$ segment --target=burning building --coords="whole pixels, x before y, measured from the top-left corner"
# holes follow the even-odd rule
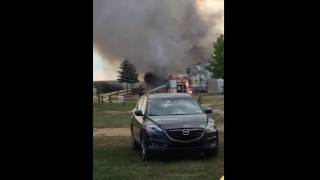
[[[206,67],[209,65],[210,61],[201,61],[196,63],[195,63],[187,67],[187,72],[189,79],[190,87],[194,93],[223,93],[224,83],[223,79],[218,79],[212,78],[212,73],[208,71]]]
[[[194,93],[207,93],[208,91],[208,84],[210,77],[211,79],[211,74],[206,68],[206,67],[209,63],[209,61],[201,61],[203,62],[198,62],[188,66],[187,69],[187,73],[189,77],[190,81],[190,85]]]
[[[216,79],[212,78],[212,74],[205,67],[209,65],[209,61],[199,61],[199,62],[192,64],[187,67],[187,74],[170,74],[168,78],[168,92],[179,93],[190,93],[188,94],[195,93],[222,93],[223,91],[223,80],[221,79]]]

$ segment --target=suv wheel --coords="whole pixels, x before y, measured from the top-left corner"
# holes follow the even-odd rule
[[[146,144],[146,140],[143,136],[142,138],[141,141],[141,156],[143,161],[149,160],[150,158],[150,152]]]

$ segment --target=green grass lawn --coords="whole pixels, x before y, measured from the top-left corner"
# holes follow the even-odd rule
[[[125,127],[129,127],[130,123],[130,117],[129,112],[133,109],[137,102],[139,97],[137,96],[132,96],[127,98],[126,97],[126,102],[124,106],[122,104],[116,103],[110,104],[112,105],[106,104],[94,104],[93,107],[93,127],[96,128],[110,128]]]
[[[211,116],[210,117],[216,121],[214,122],[220,123],[218,124],[223,124],[224,122],[224,115],[219,113],[213,113],[209,115]]]
[[[158,155],[148,162],[143,162],[140,158],[139,153],[132,150],[129,137],[94,137],[93,156],[93,166],[94,180],[104,180],[108,179],[121,180],[138,180],[142,179],[147,180],[152,180],[156,179],[163,180],[175,180],[179,179],[186,180],[192,180],[196,179],[207,180],[218,180],[224,173],[224,137],[222,131],[219,136],[220,144],[219,152],[216,156],[207,158],[205,157],[193,154],[186,154]]]
[[[222,95],[213,95],[207,94],[205,95],[201,95],[201,104],[208,104],[212,105],[213,109],[214,108],[224,109],[224,96]],[[193,97],[198,100],[199,95],[194,95]]]
[[[109,179],[120,180],[133,180],[137,179],[152,180],[156,179],[163,180],[174,180],[178,179],[187,180],[195,179],[212,180],[218,180],[224,173],[224,136],[223,132],[220,132],[219,140],[220,145],[219,154],[215,157],[205,158],[200,156],[196,156],[191,154],[176,154],[168,156],[162,155],[157,156],[149,162],[143,162],[139,156],[138,152],[134,152],[131,148],[130,137],[94,137],[93,156],[93,164],[94,180],[105,180]],[[93,123],[95,128],[104,128],[129,127],[130,121],[130,115],[127,113],[132,110],[138,99],[137,95],[128,98],[125,106],[118,104],[113,104],[110,106],[107,104],[99,105],[95,104],[93,107]],[[223,108],[223,96],[217,96],[204,96],[202,100],[204,104],[210,104],[216,107]],[[211,116],[219,123],[223,123],[224,119],[224,115],[220,113],[212,113]]]
[[[213,94],[213,95],[206,94],[201,96],[201,104],[205,104],[210,105],[215,109],[216,108],[222,110],[224,109],[224,96],[222,95],[217,95]],[[224,114],[217,112],[213,112],[213,113],[209,115],[219,124],[224,123]],[[197,95],[193,95],[194,99],[198,100],[199,96]]]
[[[126,98],[126,103],[124,107],[122,104],[114,103],[110,105],[108,104],[94,104],[93,107],[93,127],[96,128],[110,128],[125,127],[129,127],[130,123],[130,117],[129,112],[133,109],[137,102],[139,97],[137,96],[133,96]],[[202,101],[201,99],[202,104],[209,104],[213,106],[215,108],[223,109],[224,105],[224,96],[218,95],[204,95],[206,96],[202,96]],[[224,115],[219,113],[214,112],[210,116],[218,123],[223,123],[224,119]],[[193,96],[196,100],[199,96]]]

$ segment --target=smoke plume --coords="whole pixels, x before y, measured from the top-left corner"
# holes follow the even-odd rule
[[[187,65],[204,58],[208,58],[212,49],[212,43],[220,32],[216,27],[216,22],[223,16],[223,12],[217,12],[209,14],[205,14],[200,11],[196,0],[93,0],[93,42],[96,49],[111,61],[110,63],[121,61],[126,58],[135,65],[140,73],[144,73],[148,71],[154,72],[159,76],[165,77],[169,73],[175,72],[178,73],[185,73]]]

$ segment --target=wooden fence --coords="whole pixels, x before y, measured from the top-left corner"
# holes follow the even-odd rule
[[[125,101],[124,97],[131,93],[131,89],[128,89],[128,92],[127,90],[123,90],[107,93],[101,94],[97,96],[99,96],[98,99],[98,103],[100,104],[107,103],[112,104],[112,102],[116,101],[120,102],[124,104],[125,102]]]

